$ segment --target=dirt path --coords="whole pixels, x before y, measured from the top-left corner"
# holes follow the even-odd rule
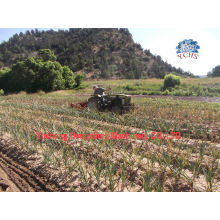
[[[40,177],[36,175],[30,170],[26,167],[13,160],[1,152],[1,145],[0,148],[0,193],[1,191],[12,192],[36,192],[45,191],[49,192],[54,191],[52,187],[48,186],[45,180],[44,180]]]
[[[196,96],[172,96],[156,95],[132,95],[132,97],[143,98],[155,98],[170,99],[179,100],[192,101],[209,102],[213,102],[220,103],[220,97],[212,97],[206,96],[208,97]]]
[[[138,98],[155,98],[170,99],[179,100],[192,101],[209,102],[213,102],[220,103],[220,97],[212,97],[206,96],[208,97],[196,96],[172,96],[156,95],[131,95],[131,97]],[[91,94],[82,94],[79,93],[75,94],[70,95],[72,96],[91,96]]]

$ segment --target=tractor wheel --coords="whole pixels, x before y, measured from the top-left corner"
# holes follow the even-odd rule
[[[100,107],[100,105],[97,99],[91,98],[93,99],[89,99],[88,102],[88,109],[96,111],[99,111]]]
[[[118,114],[122,114],[122,109],[118,106],[113,106],[111,110],[113,113]]]

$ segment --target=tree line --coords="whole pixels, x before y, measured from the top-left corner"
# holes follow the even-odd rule
[[[207,76],[210,77],[220,77],[220,65],[217,66],[212,69],[212,71],[208,72]]]
[[[24,60],[19,61],[10,68],[2,70],[0,70],[0,89],[2,89],[8,93],[13,92],[26,91],[30,93],[39,91],[40,90],[47,92],[52,91],[63,89],[70,89],[75,88],[80,86],[83,76],[82,74],[74,75],[72,71],[68,66],[64,66],[60,64],[57,60],[57,58],[54,54],[50,49],[40,49],[37,56],[28,58]]]

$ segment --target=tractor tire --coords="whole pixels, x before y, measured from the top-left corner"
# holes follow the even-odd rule
[[[121,115],[122,113],[122,108],[118,106],[113,106],[111,109],[111,110],[113,113]]]
[[[92,98],[88,100],[88,109],[90,110],[99,111],[100,109],[100,104],[98,100],[94,98]]]

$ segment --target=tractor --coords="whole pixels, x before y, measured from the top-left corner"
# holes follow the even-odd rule
[[[127,112],[135,106],[133,105],[135,104],[131,103],[131,96],[123,94],[110,94],[106,95],[102,95],[104,96],[98,95],[94,95],[88,99],[87,107],[90,109],[98,111],[110,111],[117,114],[122,114],[126,112]]]
[[[82,102],[74,104],[72,102],[71,107],[80,109],[84,109],[87,108],[91,110],[103,112],[108,111],[110,111],[117,114],[122,114],[129,111],[134,108],[134,104],[132,103],[131,102],[131,96],[123,94],[109,94],[105,95],[92,95],[88,100],[88,102]]]

